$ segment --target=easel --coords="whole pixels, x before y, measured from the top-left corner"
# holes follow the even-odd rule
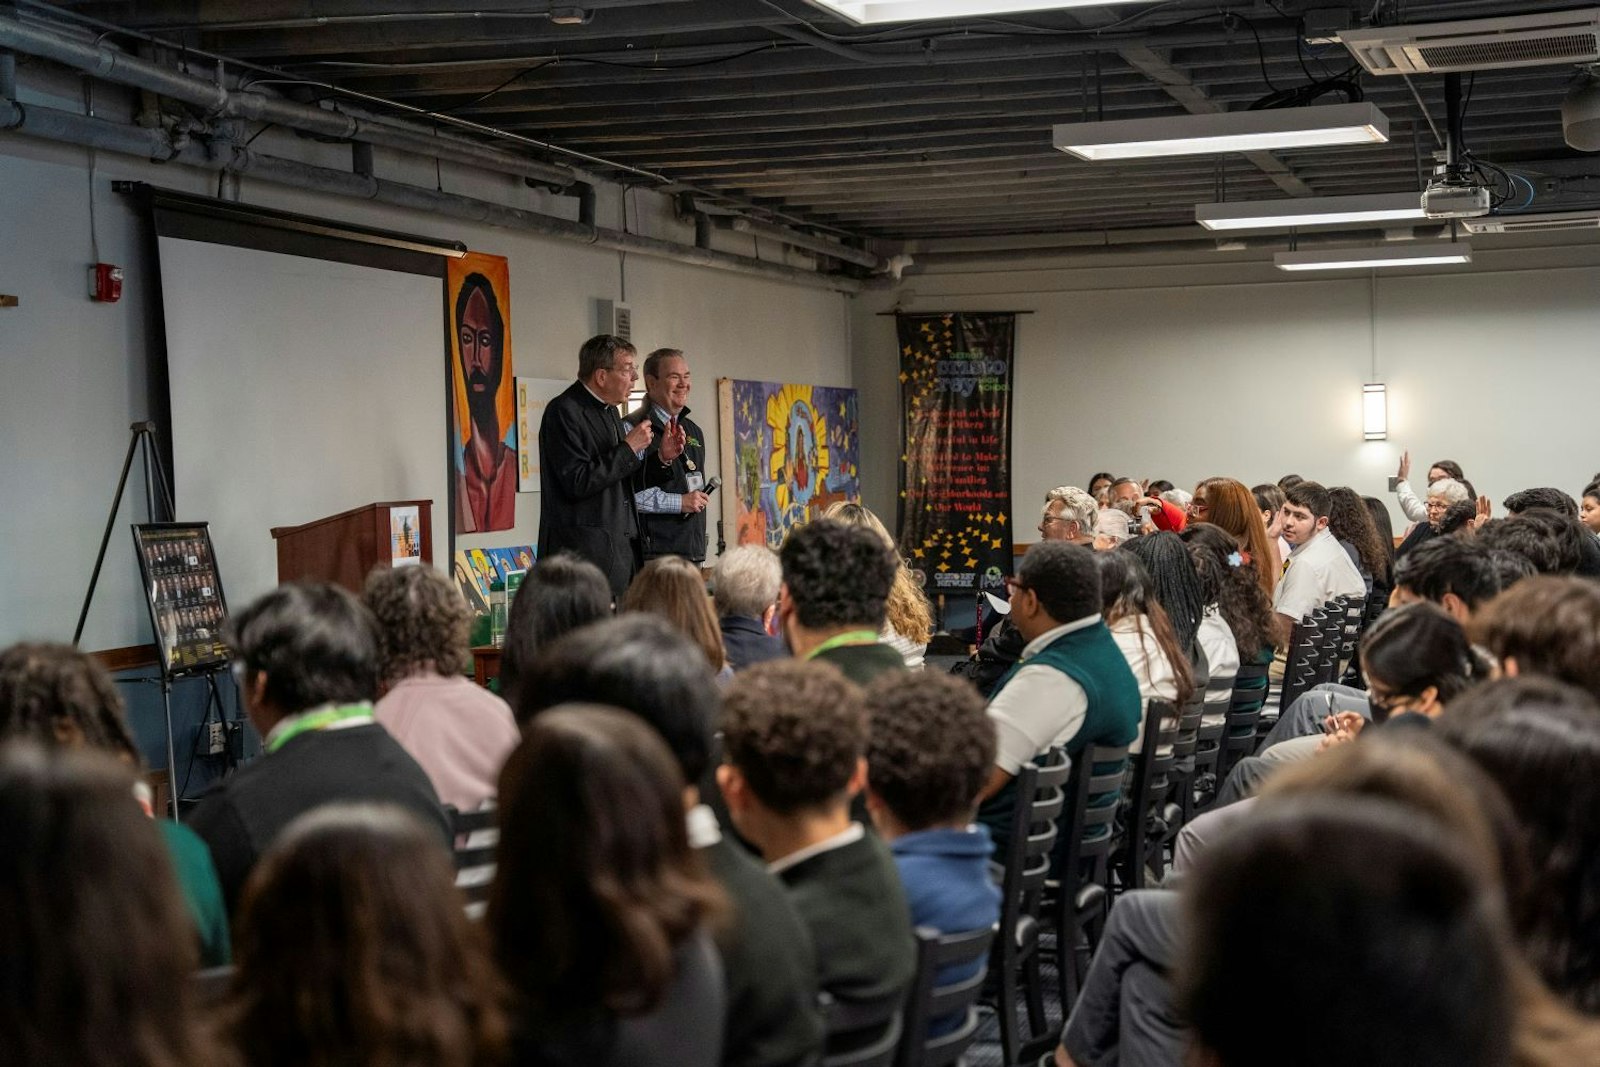
[[[141,453],[145,476],[146,515],[149,522],[173,521],[174,512],[173,498],[155,439],[155,423],[149,419],[130,424],[130,440],[90,580],[73,635],[74,647],[80,641],[121,504],[136,451]],[[160,665],[160,683],[163,703],[170,811],[173,822],[179,822],[179,803],[171,704],[173,676],[164,660]],[[154,636],[158,650],[161,646],[159,634]],[[163,509],[159,515],[156,510],[158,501]],[[215,690],[215,680],[210,680],[211,690]]]

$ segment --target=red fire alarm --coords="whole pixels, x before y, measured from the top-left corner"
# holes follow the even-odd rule
[[[107,263],[95,263],[89,267],[89,291],[91,298],[97,301],[110,303],[120,301],[124,276],[123,268]]]

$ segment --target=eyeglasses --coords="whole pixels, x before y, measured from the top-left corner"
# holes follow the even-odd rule
[[[1005,576],[1003,581],[1008,590],[1014,592],[1028,589],[1028,587],[1017,578],[1013,576]]]
[[[1193,513],[1199,514],[1209,511],[1209,503],[1204,500],[1199,498],[1194,498],[1189,505],[1189,510]]]

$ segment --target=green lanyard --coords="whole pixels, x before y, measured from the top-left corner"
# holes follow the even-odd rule
[[[353,720],[372,718],[372,706],[369,702],[330,707],[322,710],[305,713],[274,736],[265,746],[267,752],[272,753],[282,748],[287,742],[304,733],[326,729],[336,724]]]
[[[835,648],[845,646],[873,644],[878,642],[879,635],[876,631],[863,629],[844,632],[826,640],[810,652],[804,659],[809,660]]]

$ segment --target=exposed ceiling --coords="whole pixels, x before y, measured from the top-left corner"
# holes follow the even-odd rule
[[[1391,143],[1381,146],[1106,164],[1078,162],[1051,148],[1052,123],[1242,108],[1266,94],[1338,74],[1352,65],[1342,46],[1306,47],[1300,40],[1300,15],[1312,7],[1406,23],[1524,13],[1574,5],[1499,1],[1285,0],[1220,5],[1213,0],[1172,0],[862,30],[798,0],[576,0],[573,6],[494,0],[459,6],[446,0],[107,0],[68,5],[81,14],[320,81],[457,116],[781,210],[788,216],[856,235],[901,240],[1191,225],[1196,201],[1415,190],[1438,144],[1420,107],[1444,130],[1443,77],[1360,77],[1365,94],[1391,117]],[[1600,200],[1600,168],[1563,145],[1559,108],[1573,69],[1550,67],[1474,74],[1465,128],[1472,150],[1527,177],[1545,210]]]

